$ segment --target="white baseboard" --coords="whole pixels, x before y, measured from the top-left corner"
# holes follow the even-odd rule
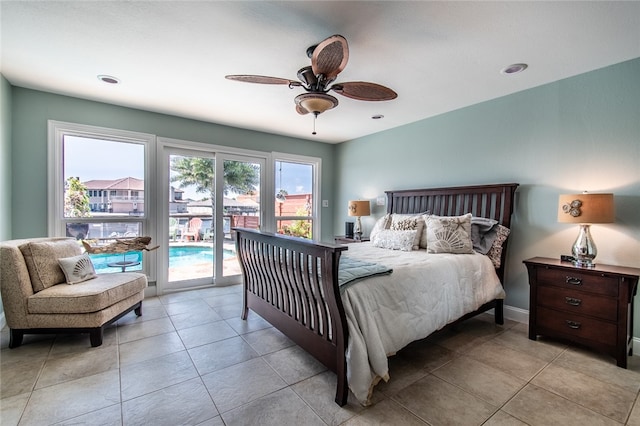
[[[503,311],[505,319],[506,319],[526,324],[528,324],[529,315],[529,311],[524,309],[519,308],[507,305],[504,305]]]
[[[529,312],[528,310],[523,309],[507,305],[504,305],[503,312],[504,310],[504,318],[510,320],[526,324],[528,324]],[[633,356],[640,356],[640,337],[633,337],[632,339],[634,351]]]

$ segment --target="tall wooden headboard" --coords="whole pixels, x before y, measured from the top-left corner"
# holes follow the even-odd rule
[[[514,200],[515,192],[519,184],[515,183],[507,183],[505,184],[498,184],[406,190],[386,191],[387,199],[387,213],[407,214],[412,213],[426,213],[441,216],[457,216],[470,213],[477,217],[482,217],[496,220],[505,227],[511,228],[511,219],[514,207]],[[504,242],[500,267],[496,272],[504,285],[504,271],[506,255],[506,242]]]

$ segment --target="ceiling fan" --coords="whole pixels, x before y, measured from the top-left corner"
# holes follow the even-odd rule
[[[306,92],[295,97],[296,111],[302,115],[312,113],[315,119],[319,114],[338,106],[338,99],[328,94],[329,91],[333,91],[343,96],[353,99],[367,101],[382,101],[395,99],[398,94],[391,89],[375,83],[359,81],[332,84],[338,75],[346,66],[349,55],[347,40],[342,35],[333,35],[316,45],[309,47],[306,52],[311,61],[311,66],[306,66],[300,69],[297,74],[300,81],[296,81],[283,78],[254,75],[227,75],[226,79],[244,82],[266,84],[280,84],[287,85],[291,88],[302,87]]]

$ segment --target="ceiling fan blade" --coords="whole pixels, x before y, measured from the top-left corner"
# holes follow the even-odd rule
[[[296,104],[296,110],[299,114],[304,115],[308,114],[310,112],[305,109],[305,108],[298,104]]]
[[[379,101],[392,100],[397,98],[397,93],[389,88],[375,83],[358,81],[356,82],[350,82],[334,84],[330,89],[346,97],[358,100],[369,101]]]
[[[243,82],[263,84],[279,84],[293,86],[299,86],[303,85],[300,82],[287,79],[274,77],[255,75],[226,75],[225,78],[231,80]]]
[[[347,41],[342,35],[335,35],[326,39],[316,46],[311,57],[312,68],[315,75],[324,75],[327,80],[334,80],[339,73],[345,68],[348,61],[349,53]]]

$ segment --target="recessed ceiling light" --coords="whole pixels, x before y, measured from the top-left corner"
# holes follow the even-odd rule
[[[98,75],[97,78],[103,82],[105,83],[112,84],[119,84],[120,82],[121,81],[117,78],[112,76],[106,75]]]
[[[527,69],[528,65],[524,63],[516,63],[518,64],[513,64],[508,66],[499,71],[503,74],[507,75],[516,74],[521,72]]]
[[[384,118],[384,115],[380,114],[376,114],[371,117],[372,119],[376,120]]]

